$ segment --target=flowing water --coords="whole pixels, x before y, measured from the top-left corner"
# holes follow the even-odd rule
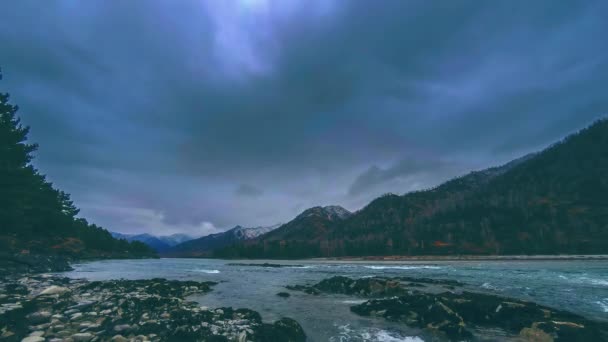
[[[577,313],[596,320],[608,321],[608,260],[522,261],[452,261],[430,262],[344,262],[311,260],[303,261],[268,261],[297,267],[272,268],[255,266],[240,266],[228,265],[236,262],[251,263],[251,261],[233,261],[201,259],[160,259],[156,260],[119,260],[99,261],[74,265],[75,270],[67,273],[70,278],[86,278],[90,280],[160,278],[204,281],[209,280],[221,282],[208,294],[188,298],[208,307],[220,307],[249,308],[259,312],[265,321],[273,321],[284,316],[296,319],[303,327],[310,341],[422,341],[431,339],[425,332],[381,320],[362,317],[352,314],[349,309],[351,305],[363,302],[361,298],[333,295],[314,296],[291,291],[291,298],[280,298],[275,294],[285,290],[285,285],[312,284],[337,274],[355,278],[373,276],[407,276],[457,280],[466,284],[467,289],[527,300]]]

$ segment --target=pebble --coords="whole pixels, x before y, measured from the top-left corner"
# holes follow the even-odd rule
[[[90,333],[78,333],[71,336],[71,337],[75,342],[84,341],[90,341],[93,337],[94,336]]]
[[[46,295],[59,295],[67,293],[71,291],[69,288],[58,286],[52,285],[54,286],[51,286],[42,291],[39,295],[43,296]]]
[[[42,337],[38,336],[29,336],[21,340],[21,342],[43,342],[46,340]]]

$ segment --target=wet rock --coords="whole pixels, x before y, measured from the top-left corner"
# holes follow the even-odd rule
[[[418,283],[428,284],[443,285],[456,287],[465,285],[464,283],[454,280],[445,279],[423,278],[410,277],[404,276],[393,278],[402,281],[404,281]]]
[[[273,324],[264,324],[262,328],[257,333],[253,338],[257,341],[273,341],[296,342],[306,342],[306,336],[302,328],[295,320],[288,318],[283,318]]]
[[[282,264],[262,263],[229,263],[226,265],[231,266],[252,267],[278,268],[286,267],[293,268],[302,268],[305,266],[303,265],[296,265]]]
[[[289,285],[285,287],[289,290],[296,291],[300,291],[308,294],[317,295],[318,295],[322,292],[320,291],[314,287],[310,286],[298,285]]]
[[[391,296],[403,294],[408,292],[407,285],[398,280],[391,278],[377,277],[354,279],[342,276],[335,276],[324,280],[312,286],[294,285],[285,288],[296,291],[300,291],[311,294],[327,293],[342,294],[373,297],[384,296]]]
[[[373,300],[351,307],[351,311],[362,316],[373,316],[382,317],[391,321],[401,322],[414,327],[429,329],[444,335],[451,340],[460,340],[472,337],[471,331],[476,327],[499,328],[505,331],[527,337],[537,336],[541,339],[546,337],[541,331],[556,341],[605,341],[606,325],[590,321],[583,317],[570,313],[549,308],[533,303],[491,295],[475,293],[465,291],[460,294],[449,292],[437,294],[414,292],[394,298]]]

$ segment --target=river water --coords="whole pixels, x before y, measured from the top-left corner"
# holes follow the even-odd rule
[[[85,278],[90,280],[159,278],[221,282],[208,294],[188,298],[208,307],[221,307],[248,308],[259,312],[264,320],[273,321],[284,316],[296,319],[303,327],[310,341],[428,341],[433,338],[422,331],[380,320],[360,317],[351,313],[349,307],[354,304],[364,302],[361,298],[333,295],[314,296],[291,291],[291,297],[284,299],[275,295],[287,285],[312,284],[337,274],[355,278],[373,276],[407,276],[457,280],[466,284],[466,289],[527,300],[577,313],[593,319],[608,321],[608,260],[514,261],[452,261],[430,262],[344,262],[311,260],[303,261],[268,261],[297,267],[270,268],[255,266],[236,266],[228,264],[237,262],[252,263],[247,261],[196,259],[159,259],[155,260],[112,260],[91,262],[74,265],[75,270],[66,274],[73,278]]]

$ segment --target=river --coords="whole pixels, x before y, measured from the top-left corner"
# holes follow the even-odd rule
[[[90,280],[163,278],[182,280],[215,281],[219,282],[209,294],[188,298],[208,307],[221,307],[248,308],[258,311],[265,320],[272,321],[284,316],[296,319],[303,327],[310,341],[427,341],[430,337],[425,332],[381,320],[360,317],[350,312],[350,305],[363,302],[362,298],[333,295],[315,296],[292,291],[290,298],[280,298],[275,294],[285,290],[285,285],[312,284],[335,275],[342,275],[354,278],[374,276],[407,276],[457,280],[466,284],[466,289],[526,300],[580,314],[596,320],[608,321],[608,260],[496,261],[353,262],[321,261],[317,260],[295,261],[267,261],[271,263],[287,265],[287,267],[274,268],[255,266],[235,266],[230,263],[253,263],[248,261],[197,259],[150,259],[144,260],[112,260],[89,262],[74,265],[74,270],[66,274],[73,278],[85,278]]]

